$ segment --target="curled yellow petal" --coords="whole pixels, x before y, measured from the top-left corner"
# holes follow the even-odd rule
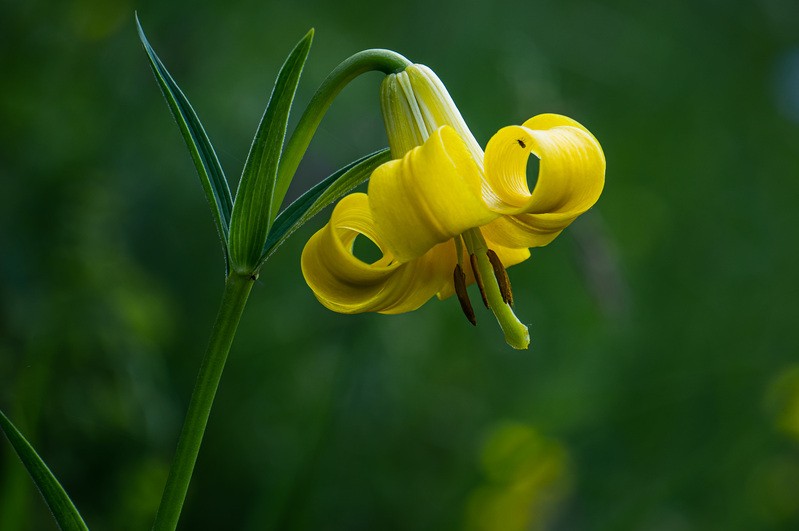
[[[379,233],[389,252],[401,262],[409,261],[423,255],[434,246],[447,241],[468,229],[486,224],[498,216],[484,204],[481,195],[481,172],[468,147],[452,127],[444,126],[434,132],[423,145],[413,149],[401,159],[391,161],[377,168],[371,176],[368,191],[370,207]]]
[[[605,173],[605,157],[597,140],[580,124],[564,116],[547,114],[534,117],[521,125],[502,128],[487,144],[485,156],[485,183],[483,197],[491,209],[506,216],[495,221],[483,229],[485,234],[501,244],[510,247],[531,247],[545,245],[553,239],[578,216],[593,206],[603,190]],[[529,190],[526,172],[527,160],[531,153],[540,159],[539,174],[533,191]]]
[[[343,198],[335,208],[328,224],[310,238],[303,251],[301,262],[303,275],[317,298],[327,308],[342,313],[358,313],[371,311],[393,314],[415,310],[432,297],[450,276],[448,258],[442,246],[411,262],[399,263],[389,252],[375,229],[366,194],[356,193]],[[353,256],[353,243],[360,234],[368,238],[383,252],[383,257],[370,265]]]

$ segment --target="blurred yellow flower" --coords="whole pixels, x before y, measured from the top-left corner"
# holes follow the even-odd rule
[[[484,303],[494,312],[511,347],[528,348],[529,332],[512,312],[513,298],[505,268],[523,261],[530,256],[528,248],[546,245],[598,199],[604,185],[605,159],[600,145],[590,132],[570,118],[552,114],[539,115],[518,126],[503,127],[489,141],[484,155],[439,79],[426,67],[414,64],[401,73],[387,76],[382,88],[382,104],[393,160],[379,167],[372,174],[367,194],[352,194],[338,203],[327,226],[311,237],[301,256],[304,277],[321,303],[332,310],[345,313],[367,312],[400,313],[416,309],[436,294],[442,299],[456,293],[467,318],[477,324],[465,287],[476,280]],[[382,251],[382,258],[370,264],[355,258],[352,245],[359,234],[367,237]],[[532,192],[527,183],[527,160],[531,153],[541,159],[538,177]]]
[[[483,480],[469,495],[465,506],[463,528],[468,531],[530,531],[547,529],[562,503],[571,491],[574,477],[568,450],[558,441],[544,436],[529,425],[516,422],[501,422],[492,428],[483,446],[481,460]]]

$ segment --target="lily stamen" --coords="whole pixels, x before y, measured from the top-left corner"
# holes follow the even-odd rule
[[[470,263],[474,276],[475,280],[480,292],[482,300],[486,308],[488,309],[489,305],[485,291],[483,280],[478,267],[476,255],[474,254],[470,254]]]
[[[476,317],[467,292],[466,283],[466,277],[460,264],[457,263],[453,274],[453,281],[456,295],[464,314],[472,325],[476,326]]]
[[[506,270],[498,256],[492,249],[488,249],[486,253],[492,266],[494,274],[499,286],[503,301],[507,304],[513,306],[513,297],[509,278]]]

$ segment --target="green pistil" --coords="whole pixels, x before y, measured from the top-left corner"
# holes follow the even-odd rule
[[[482,235],[478,229],[470,229],[463,234],[468,252],[476,257],[477,270],[474,275],[482,277],[483,283],[483,292],[490,308],[494,314],[504,333],[506,341],[510,346],[516,349],[524,349],[528,348],[530,341],[529,331],[525,325],[521,323],[514,313],[510,305],[503,300],[503,295],[493,266],[488,256],[488,248]]]

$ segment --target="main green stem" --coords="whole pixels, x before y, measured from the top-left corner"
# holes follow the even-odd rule
[[[172,531],[176,529],[192,475],[215,396],[223,371],[241,316],[254,282],[252,278],[231,273],[226,280],[225,290],[206,353],[201,365],[199,373],[192,395],[175,454],[153,527],[157,531]]]

